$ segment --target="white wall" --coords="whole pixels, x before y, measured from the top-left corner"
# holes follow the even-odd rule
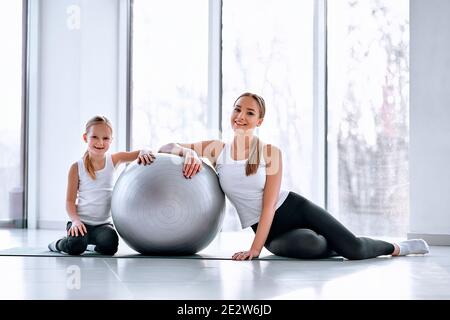
[[[37,70],[37,75],[30,82],[30,90],[36,90],[35,101],[30,101],[30,116],[35,128],[31,135],[36,135],[30,141],[30,146],[37,154],[29,165],[31,181],[35,181],[36,190],[30,189],[30,197],[36,200],[29,203],[29,226],[45,228],[63,228],[68,217],[65,211],[65,199],[67,176],[69,166],[83,155],[85,147],[82,137],[85,122],[95,114],[104,114],[113,122],[115,142],[110,150],[125,149],[125,115],[126,105],[123,83],[124,79],[118,76],[123,73],[124,58],[123,51],[119,56],[119,51],[124,49],[124,33],[119,31],[119,26],[124,23],[122,10],[127,1],[115,0],[45,0],[39,1],[33,0],[32,4],[38,12],[34,27],[38,27],[37,38],[38,47],[32,54],[37,55],[36,62],[39,66],[31,66]]]
[[[410,233],[408,237],[422,237],[434,244],[445,244],[450,245],[450,18],[450,0],[411,0],[410,15],[411,58],[410,63],[410,182],[411,189],[410,216]]]

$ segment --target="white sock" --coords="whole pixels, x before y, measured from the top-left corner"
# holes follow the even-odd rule
[[[422,239],[411,239],[409,240],[403,241],[397,244],[399,245],[400,251],[399,256],[403,256],[411,254],[425,254],[429,252],[429,248],[427,243]]]
[[[57,247],[57,243],[58,243],[60,239],[59,239],[57,240],[56,240],[52,242],[48,245],[48,249],[51,251],[56,252],[60,252],[60,251]]]

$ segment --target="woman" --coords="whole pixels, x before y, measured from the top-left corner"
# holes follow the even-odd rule
[[[264,99],[258,95],[248,92],[240,95],[235,101],[230,121],[235,135],[230,143],[214,140],[183,144],[172,143],[162,146],[159,152],[176,154],[185,157],[183,173],[186,178],[192,178],[201,168],[202,162],[199,157],[206,157],[214,166],[218,174],[221,187],[231,202],[235,206],[243,228],[251,226],[256,235],[249,250],[237,252],[232,256],[233,260],[250,260],[258,256],[264,246],[275,255],[297,258],[322,258],[337,254],[352,260],[373,258],[382,255],[390,255],[395,256],[411,254],[424,254],[429,252],[428,246],[423,239],[406,240],[397,244],[363,237],[357,237],[326,211],[296,193],[280,190],[282,175],[282,154],[279,148],[270,144],[264,144],[254,133],[255,128],[263,123],[266,109]]]

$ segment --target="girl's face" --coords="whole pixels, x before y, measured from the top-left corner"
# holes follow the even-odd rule
[[[263,118],[260,118],[260,108],[258,102],[254,98],[247,96],[243,96],[236,101],[231,117],[231,125],[235,133],[252,133],[255,128],[256,127],[260,126],[263,121]]]
[[[103,156],[108,150],[112,141],[112,132],[110,128],[105,124],[102,123],[93,125],[89,128],[88,132],[83,135],[83,139],[88,145],[88,151],[94,155]]]

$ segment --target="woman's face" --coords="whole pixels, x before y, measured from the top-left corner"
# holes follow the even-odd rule
[[[261,125],[263,118],[260,118],[261,113],[259,105],[257,101],[253,98],[249,96],[243,96],[237,100],[234,106],[233,111],[231,115],[231,125],[233,130],[237,133],[252,133],[255,128]]]

